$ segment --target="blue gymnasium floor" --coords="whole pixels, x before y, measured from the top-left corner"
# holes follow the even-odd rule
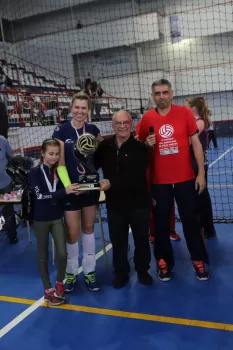
[[[123,350],[129,348],[150,350],[231,350],[233,346],[233,285],[232,281],[233,261],[233,224],[215,224],[219,240],[206,242],[211,262],[210,270],[212,278],[207,282],[198,281],[192,271],[188,253],[183,237],[181,242],[173,242],[176,260],[173,280],[169,283],[163,283],[157,280],[154,260],[152,257],[151,272],[154,278],[154,286],[146,287],[139,284],[132,266],[130,283],[122,290],[114,290],[111,285],[112,276],[111,265],[111,248],[108,252],[109,269],[107,271],[102,255],[97,262],[97,272],[102,288],[98,293],[88,292],[85,288],[81,273],[76,290],[69,296],[67,305],[57,308],[38,306],[34,303],[42,297],[43,289],[38,274],[36,260],[36,244],[34,236],[31,245],[28,240],[26,228],[19,229],[20,242],[14,246],[9,246],[5,236],[0,232],[0,284],[1,288],[0,303],[0,350],[14,350],[20,348],[26,350],[68,350],[72,349],[99,350]],[[233,149],[211,167],[209,179],[210,184],[218,184],[219,188],[212,187],[211,191],[221,188],[221,184],[226,185],[226,177],[217,173],[232,170]],[[210,163],[217,159],[231,147],[226,140],[219,140],[220,151],[210,150]],[[215,209],[219,214],[227,210],[232,213],[232,195],[225,206],[218,206],[217,196],[213,198]],[[101,251],[101,243],[99,237],[98,225],[96,224],[97,252]],[[55,281],[55,269],[50,261],[51,278]],[[133,244],[130,234],[130,245],[129,258],[133,257]],[[106,241],[108,240],[107,227],[106,222],[104,226]],[[182,233],[181,225],[177,222],[177,231]],[[231,183],[229,179],[229,186],[223,190],[227,191]],[[35,310],[31,310],[33,304]],[[227,192],[222,193],[227,196]]]

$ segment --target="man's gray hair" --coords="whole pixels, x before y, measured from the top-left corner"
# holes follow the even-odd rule
[[[113,116],[112,119],[112,121],[115,121],[117,113],[118,114],[123,114],[127,115],[130,120],[132,120],[132,118],[129,112],[124,110],[118,110],[120,111],[116,111]]]
[[[172,90],[172,86],[170,82],[171,81],[169,81],[166,79],[161,79],[154,81],[151,87],[153,92],[154,87],[155,87],[163,85],[167,85],[169,88],[170,89]]]

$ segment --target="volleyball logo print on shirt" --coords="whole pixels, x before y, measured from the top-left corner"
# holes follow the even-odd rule
[[[173,126],[169,124],[164,124],[166,125],[162,125],[159,130],[159,135],[161,136],[161,140],[160,140],[158,145],[159,147],[159,152],[161,156],[170,155],[176,154],[180,152],[179,151],[177,140],[174,137],[174,130]]]
[[[172,136],[174,132],[174,128],[170,125],[168,124],[163,125],[159,130],[159,133],[161,137],[166,139],[171,137]]]

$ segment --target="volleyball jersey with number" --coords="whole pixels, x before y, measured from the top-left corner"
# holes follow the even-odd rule
[[[175,105],[172,105],[171,109],[166,116],[160,115],[156,110],[152,110],[146,113],[143,117],[140,125],[139,136],[139,140],[145,141],[149,133],[149,127],[153,126],[156,139],[156,143],[154,147],[154,152],[153,167],[152,171],[153,175],[153,184],[172,184],[187,181],[195,178],[191,157],[190,150],[189,137],[198,132],[196,122],[191,112],[187,108]]]
[[[66,166],[71,182],[74,183],[78,182],[78,174],[82,173],[83,169],[74,153],[74,148],[77,142],[79,136],[80,136],[84,133],[88,133],[93,135],[93,136],[97,137],[100,131],[94,124],[85,123],[83,128],[76,129],[72,126],[71,122],[67,122],[55,128],[54,132],[52,137],[60,140],[64,142],[65,162]]]

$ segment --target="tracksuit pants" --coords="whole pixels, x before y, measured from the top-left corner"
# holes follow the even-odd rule
[[[173,184],[153,184],[151,187],[151,193],[154,205],[153,206],[153,212],[156,228],[155,233],[154,252],[155,258],[158,262],[161,258],[166,262],[170,271],[174,266],[174,258],[172,246],[170,239],[170,217],[173,204],[175,198],[183,227],[183,230],[187,245],[192,261],[202,261],[208,264],[209,260],[205,246],[204,240],[201,233],[201,229],[198,217],[198,195],[195,189],[195,181],[193,180]]]

